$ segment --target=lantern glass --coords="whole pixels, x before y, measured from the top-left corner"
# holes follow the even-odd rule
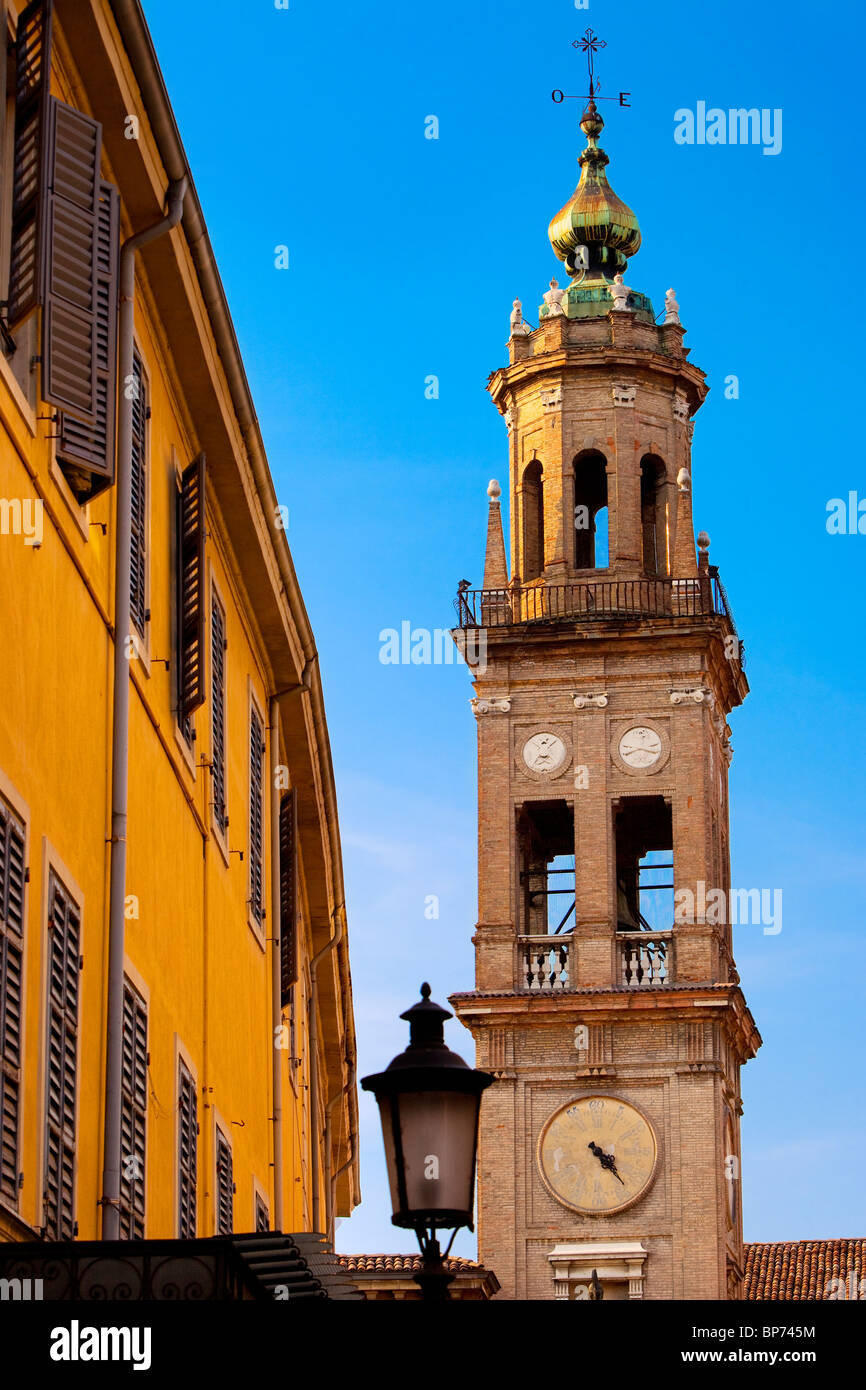
[[[411,1227],[423,1224],[433,1228],[471,1224],[474,1202],[474,1177],[477,1129],[480,1095],[463,1090],[433,1090],[383,1094],[378,1096],[386,1154],[394,1224]]]

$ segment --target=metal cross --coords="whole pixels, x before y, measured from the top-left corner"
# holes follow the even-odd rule
[[[605,41],[595,34],[591,27],[588,27],[583,36],[573,42],[572,46],[583,51],[587,58],[589,81],[589,96],[591,100],[600,89],[600,83],[595,84],[594,76],[594,55],[599,49],[607,46]]]
[[[589,93],[577,98],[583,100],[618,100],[620,106],[631,106],[627,98],[632,94],[628,92],[620,92],[617,97],[600,97],[601,82],[596,79],[594,67],[594,54],[607,46],[606,41],[600,38],[589,26],[583,36],[573,41],[572,46],[584,52],[587,58],[589,81]],[[557,104],[567,99],[577,99],[576,95],[566,94],[557,88],[552,94],[552,100]]]

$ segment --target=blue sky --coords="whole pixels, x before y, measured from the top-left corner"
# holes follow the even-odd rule
[[[507,479],[506,429],[484,390],[487,374],[505,361],[510,301],[519,296],[532,323],[551,275],[559,271],[545,228],[577,182],[579,103],[551,104],[551,89],[579,92],[585,79],[571,41],[590,24],[609,42],[598,67],[606,91],[630,90],[632,109],[604,108],[612,185],[639,215],[645,242],[625,278],[661,308],[667,286],[675,286],[692,356],[713,388],[694,429],[693,473],[695,525],[707,530],[746,645],[752,696],[731,718],[733,884],[783,889],[783,932],[741,926],[734,942],[744,989],[765,1045],[744,1073],[743,1194],[747,1240],[864,1235],[863,1041],[866,718],[863,603],[866,536],[827,534],[827,501],[866,489],[860,414],[864,372],[857,254],[864,223],[862,164],[862,6],[852,3],[717,6],[599,0],[580,10],[569,0],[438,0],[437,4],[296,0],[280,11],[270,1],[144,0],[226,288],[321,658],[339,796],[361,1074],[380,1069],[406,1041],[398,1016],[428,978],[437,999],[472,985],[475,902],[475,729],[465,668],[380,664],[379,631],[389,627],[448,628],[458,579],[481,583],[488,478]],[[765,156],[759,146],[676,144],[674,112],[698,105],[782,109],[782,152]],[[409,1248],[406,1236],[390,1227],[377,1116],[362,1098],[362,1207],[337,1233],[341,1249],[363,1251]],[[472,1058],[469,1034],[449,1023],[450,1044]],[[439,117],[439,140],[424,139],[426,116]],[[739,399],[725,400],[724,379],[739,377]],[[275,247],[289,247],[289,269],[275,269]],[[439,896],[439,920],[423,915],[429,894]],[[439,377],[439,399],[425,399],[425,378]],[[454,1251],[473,1252],[464,1233]]]

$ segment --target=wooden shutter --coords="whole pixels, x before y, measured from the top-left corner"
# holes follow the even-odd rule
[[[212,745],[211,749],[214,820],[224,835],[228,822],[226,811],[225,717],[226,633],[225,614],[216,593],[212,593],[211,608],[211,699]]]
[[[253,707],[250,719],[250,818],[249,841],[250,881],[250,904],[253,915],[260,923],[264,917],[263,884],[263,777],[264,743],[263,726],[257,712]]]
[[[180,517],[178,555],[179,581],[178,626],[179,644],[179,711],[181,719],[186,719],[205,701],[205,455],[201,454],[182,474],[179,513]]]
[[[21,1052],[23,1019],[22,976],[24,922],[25,848],[24,826],[4,803],[0,801],[0,1195],[17,1207],[18,1201],[21,1083]]]
[[[297,790],[293,788],[281,798],[279,821],[280,885],[280,949],[281,1003],[284,1008],[290,1000],[291,989],[298,977],[297,942],[298,867],[297,816]]]
[[[34,0],[19,16],[15,46],[15,94],[14,155],[9,295],[7,322],[13,331],[38,305],[40,293],[41,248],[45,210],[45,160],[51,60],[52,0]]]
[[[41,352],[43,400],[66,411],[92,426],[96,423],[97,391],[97,250],[100,197],[101,125],[90,117],[52,98],[48,112],[46,221],[43,251],[43,322]]]
[[[147,1088],[147,1015],[144,1001],[135,989],[125,980],[123,1004],[121,1133],[120,1234],[122,1238],[144,1238]]]
[[[46,1074],[46,1141],[43,1198],[45,1236],[56,1240],[71,1239],[75,1234],[74,1203],[74,1174],[76,1151],[76,1113],[80,946],[80,913],[77,905],[52,871],[49,878],[48,1016]]]
[[[64,412],[59,414],[57,453],[59,464],[71,464],[76,470],[74,490],[80,502],[91,500],[115,481],[116,430],[119,228],[119,193],[112,184],[101,183],[97,225],[96,264],[96,410],[93,424],[87,424]],[[81,487],[81,478],[88,473],[90,480],[87,488]]]
[[[146,383],[140,356],[136,350],[133,355],[132,392],[131,508],[130,577],[130,617],[139,632],[144,637],[146,622],[146,496],[147,483],[146,460],[146,426],[148,409]]]
[[[233,1234],[233,1177],[231,1148],[221,1130],[217,1128],[216,1137],[217,1216],[217,1234]]]
[[[179,1156],[178,1186],[179,1202],[178,1237],[183,1238],[194,1238],[196,1234],[196,1185],[197,1163],[197,1097],[192,1077],[182,1060],[179,1064],[179,1095],[178,1104]]]
[[[268,1207],[260,1195],[256,1194],[255,1201],[255,1230],[257,1233],[268,1232],[270,1228]]]

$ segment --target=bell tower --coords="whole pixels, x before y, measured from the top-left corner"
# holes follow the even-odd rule
[[[452,997],[455,1012],[477,1041],[478,1065],[496,1076],[483,1101],[478,1168],[479,1256],[498,1276],[505,1298],[710,1299],[739,1298],[742,1274],[740,1183],[740,1069],[761,1043],[744,999],[732,954],[728,823],[729,714],[748,694],[742,647],[705,533],[694,537],[691,492],[693,420],[707,393],[704,374],[691,362],[672,289],[659,322],[648,297],[625,284],[625,271],[642,240],[637,217],[610,188],[600,138],[604,124],[592,95],[580,122],[586,141],[577,190],[549,225],[550,244],[570,276],[564,290],[553,279],[533,330],[514,301],[507,366],[492,373],[488,388],[508,430],[511,574],[507,568],[498,483],[490,483],[484,588],[459,587],[456,641],[483,653],[474,681],[478,744],[479,889],[475,990]]]

